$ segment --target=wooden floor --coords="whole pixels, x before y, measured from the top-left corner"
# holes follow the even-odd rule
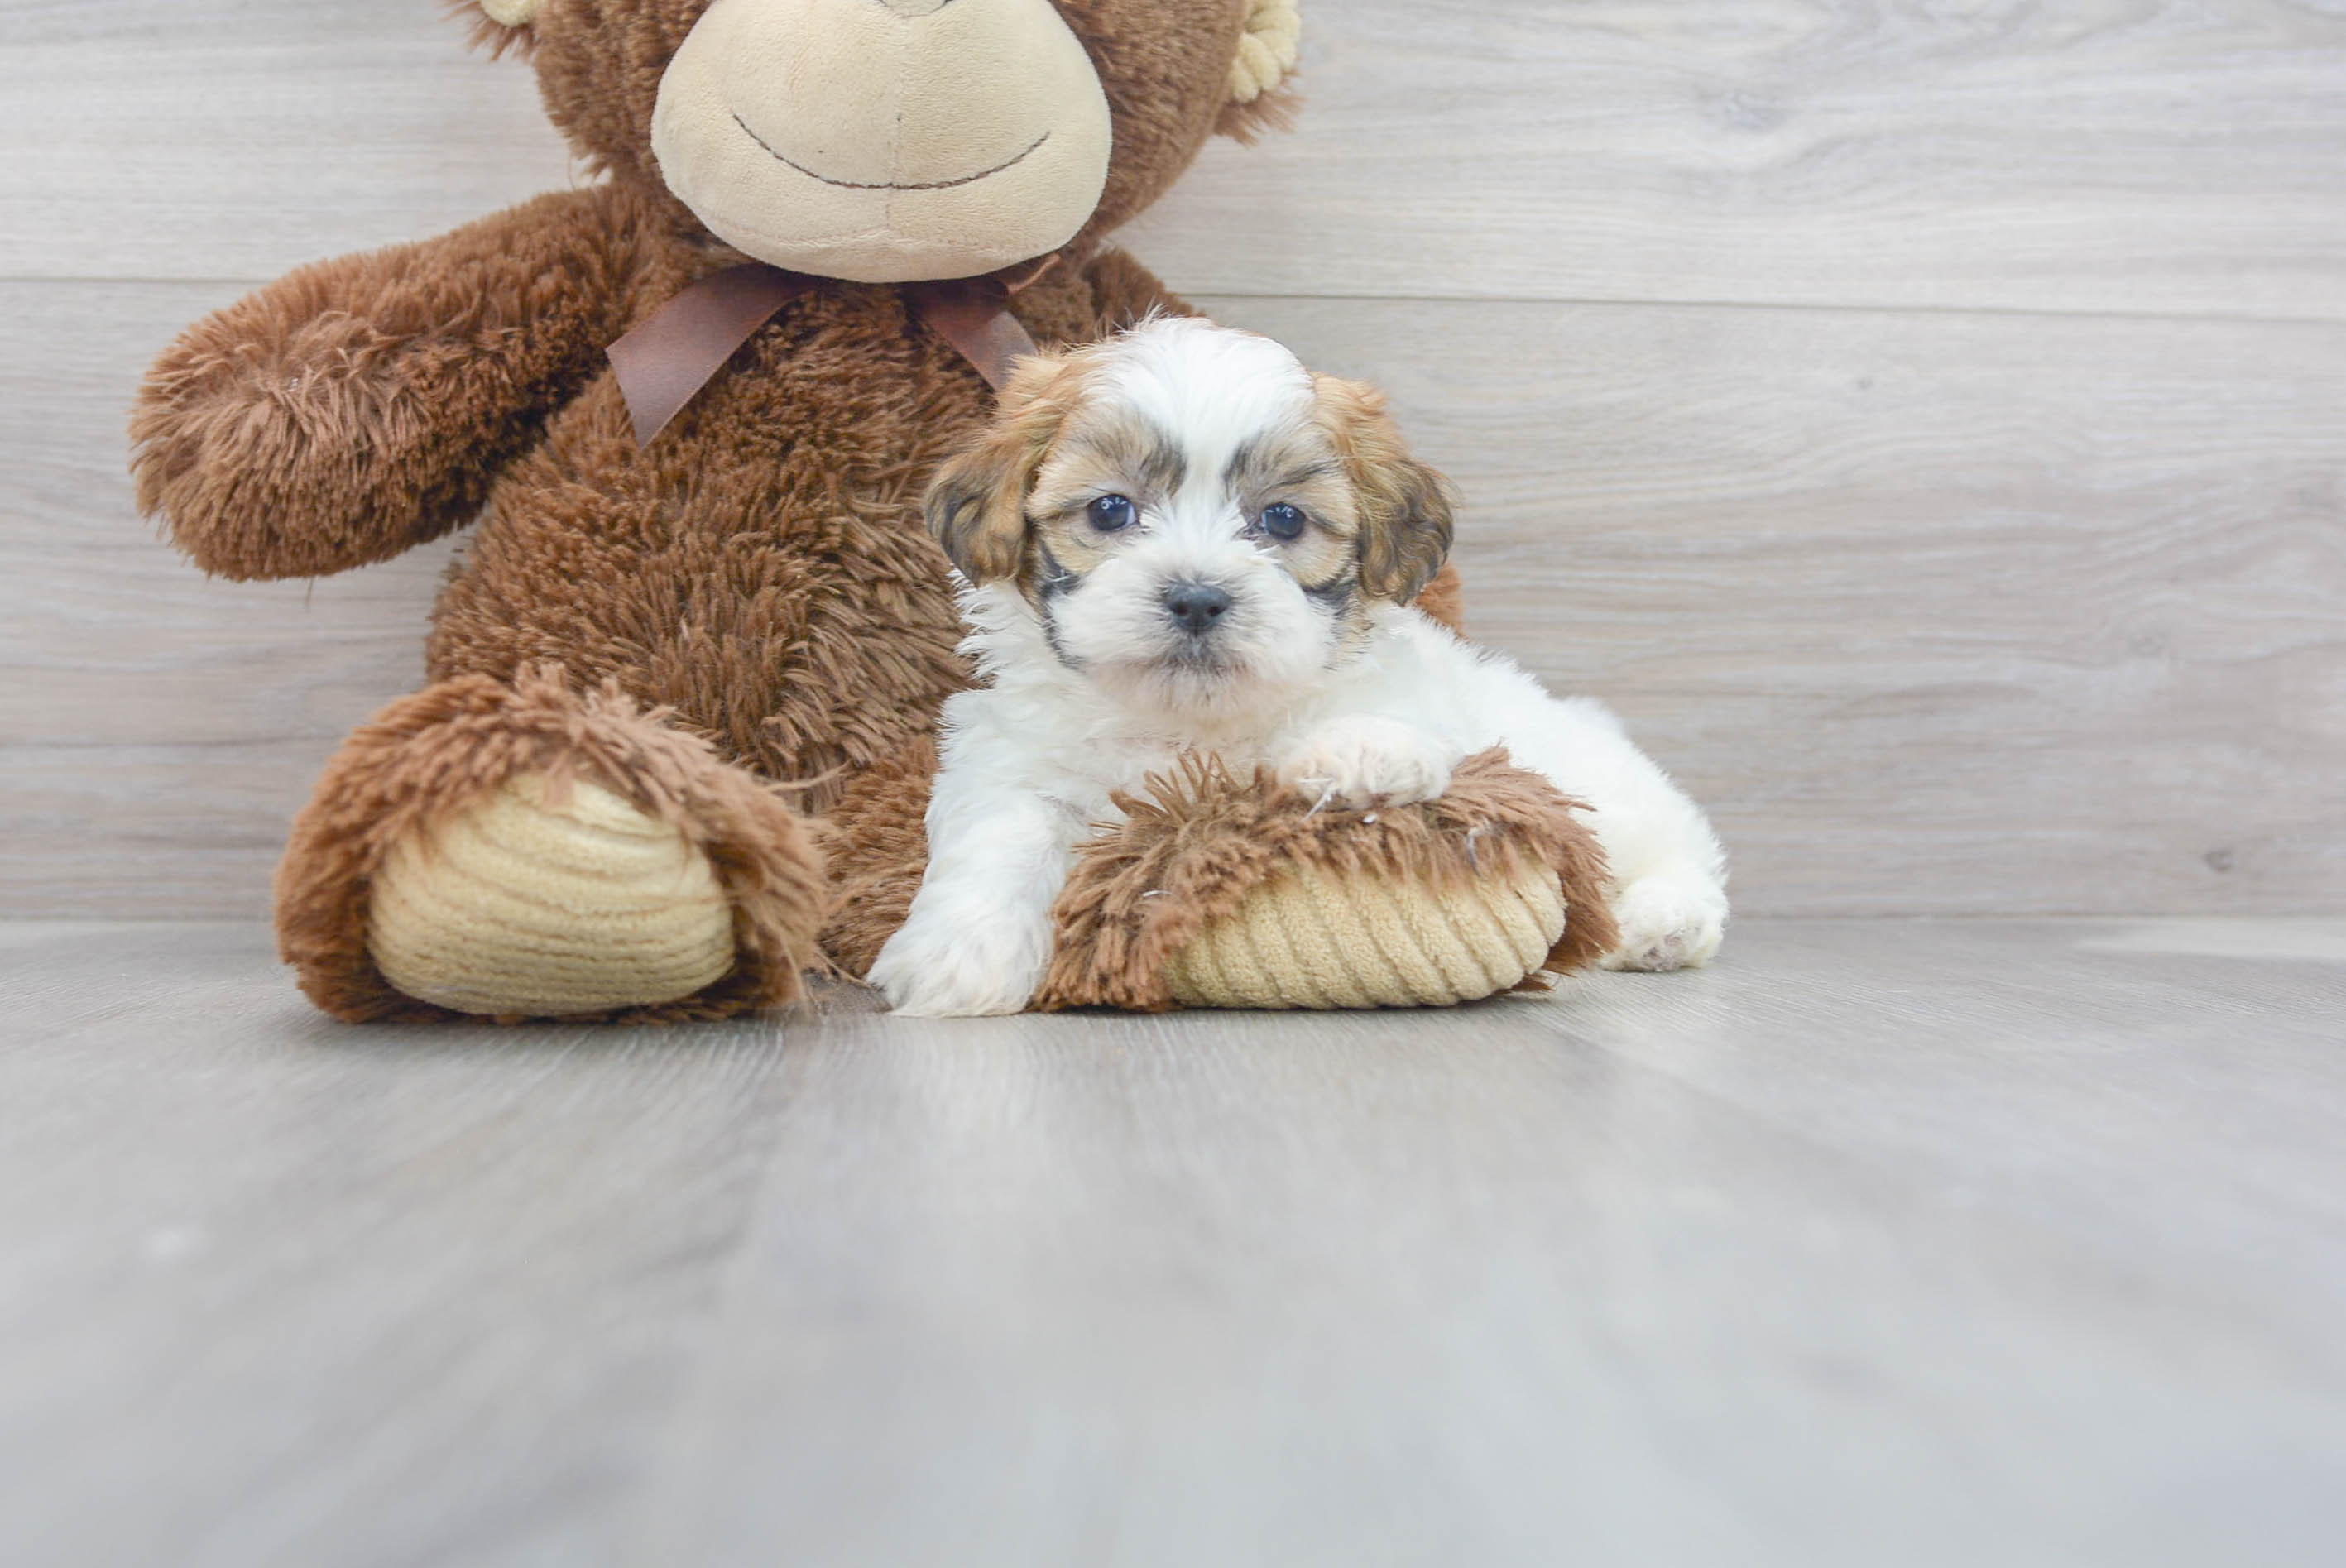
[[[2330,1564],[2346,1531],[2346,920],[2147,922],[1746,921],[1708,973],[1591,977],[1558,995],[1432,1015],[1108,1017],[901,1024],[851,991],[771,1021],[659,1031],[345,1029],[308,1010],[249,925],[0,925],[0,1560],[15,1567],[328,1568],[460,1564]]]
[[[468,58],[440,0],[0,0],[0,1568],[768,1568],[768,1564],[1572,1565],[2315,1565],[2346,1553],[2346,13],[2335,0],[1881,5],[1856,0],[1304,0],[1306,107],[1293,134],[1215,148],[1123,240],[1211,311],[1387,387],[1418,448],[1459,481],[1470,626],[1559,686],[1605,696],[1719,818],[1746,915],[1996,915],[1992,921],[1742,919],[1713,972],[1594,978],[1556,997],[1435,1015],[892,1022],[854,992],[765,1023],[684,1030],[347,1031],[312,1013],[271,962],[260,920],[289,819],[349,729],[415,683],[433,591],[460,540],[319,584],[205,581],[131,507],[122,423],[140,371],[185,323],[308,260],[426,236],[580,177],[518,62]]]

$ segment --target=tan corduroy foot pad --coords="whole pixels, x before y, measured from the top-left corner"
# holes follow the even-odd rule
[[[1607,877],[1601,850],[1567,798],[1494,749],[1464,760],[1438,800],[1365,811],[1323,811],[1264,772],[1239,779],[1213,762],[1193,762],[1141,794],[1117,797],[1126,820],[1084,844],[1055,911],[1058,948],[1033,1005],[1046,1011],[1099,1005],[1153,1011],[1176,1006],[1285,1009],[1449,1005],[1544,983],[1596,960],[1618,938],[1604,901]]]
[[[707,858],[678,828],[587,781],[572,781],[560,802],[549,802],[544,776],[523,773],[507,780],[476,807],[408,835],[391,849],[373,879],[367,946],[386,980],[406,995],[457,1012],[490,1016],[560,1016],[664,1003],[691,995],[723,977],[737,962],[733,916]]]
[[[1336,873],[1304,865],[1273,877],[1250,892],[1238,910],[1215,921],[1169,961],[1166,977],[1173,1000],[1192,1008],[1335,1009],[1452,1005],[1510,991],[1540,969],[1566,928],[1566,911],[1558,876],[1544,863],[1527,861],[1512,878],[1451,888]]]

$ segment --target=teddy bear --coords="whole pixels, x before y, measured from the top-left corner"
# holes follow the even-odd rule
[[[716,1018],[796,998],[808,971],[859,968],[917,880],[927,735],[943,697],[966,681],[949,569],[922,524],[921,493],[941,457],[983,422],[1002,363],[1026,345],[1082,341],[1183,303],[1105,236],[1161,196],[1216,132],[1246,139],[1285,118],[1299,26],[1294,0],[462,0],[479,42],[532,61],[548,113],[597,177],[430,240],[306,266],[193,326],[159,359],[137,398],[131,433],[138,503],[202,570],[237,580],[352,570],[473,524],[440,596],[425,647],[426,683],[349,737],[296,820],[275,887],[279,946],[311,1000],[340,1019]],[[1173,961],[1248,905],[1272,921],[1290,865],[1408,882],[1425,858],[1398,841],[1372,854],[1311,827],[1274,832],[1254,782],[1195,779],[1151,806],[1160,825],[1200,811],[1290,854],[1229,853],[1178,910],[1117,881],[1164,879],[1137,832],[1088,891],[1047,1004],[1164,1005],[1242,994]],[[1499,808],[1542,887],[1595,875],[1561,806],[1525,799]],[[1516,945],[1569,962],[1559,918]]]

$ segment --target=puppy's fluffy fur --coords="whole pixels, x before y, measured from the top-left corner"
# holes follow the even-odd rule
[[[1408,606],[1445,558],[1452,533],[1447,485],[1407,453],[1373,389],[1311,373],[1270,340],[1192,320],[1163,319],[1097,345],[1023,362],[983,441],[941,470],[928,499],[930,525],[969,585],[962,604],[984,685],[949,699],[927,827],[932,858],[907,921],[881,953],[870,975],[900,1012],[933,1015],[1015,1013],[1026,1004],[1051,958],[1052,908],[1082,838],[1116,816],[1111,792],[1137,788],[1188,752],[1215,753],[1241,770],[1260,763],[1331,809],[1410,803],[1440,796],[1461,759],[1496,744],[1591,808],[1586,820],[1608,854],[1622,942],[1608,968],[1667,969],[1702,964],[1718,948],[1726,914],[1723,853],[1704,816],[1593,699],[1555,699],[1506,658],[1468,646]]]

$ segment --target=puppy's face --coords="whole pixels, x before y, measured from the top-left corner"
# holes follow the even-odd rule
[[[928,523],[952,561],[974,583],[1015,582],[1060,660],[1129,706],[1212,717],[1272,705],[1311,686],[1363,634],[1373,601],[1411,601],[1439,568],[1452,539],[1447,485],[1408,455],[1372,388],[1309,373],[1281,347],[1254,335],[1177,318],[1153,321],[1099,345],[1023,362],[1004,392],[1001,415],[976,445],[944,466],[928,493]]]

